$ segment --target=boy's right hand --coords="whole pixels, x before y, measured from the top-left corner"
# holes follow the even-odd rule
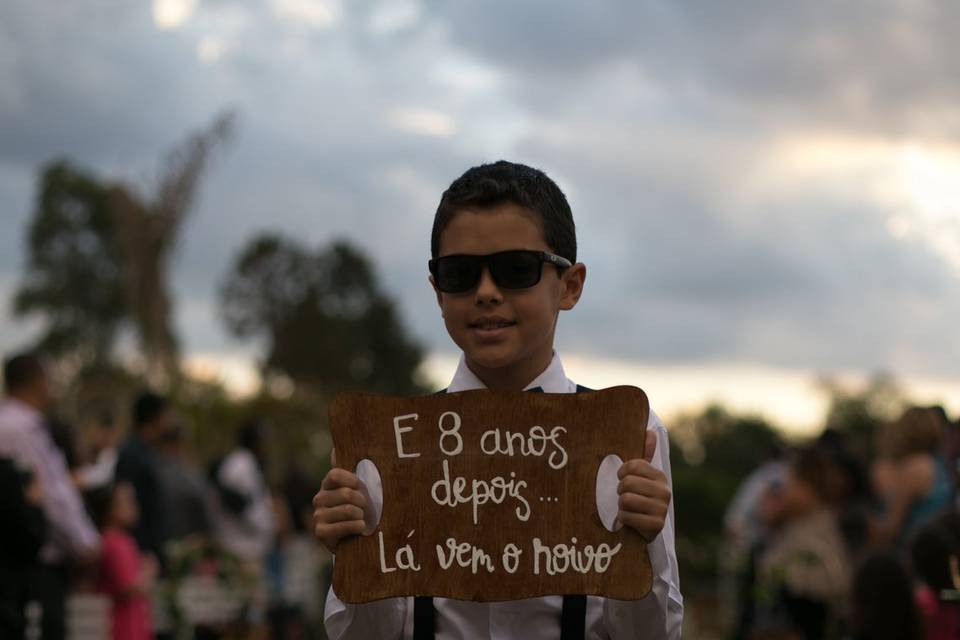
[[[333,467],[324,478],[320,490],[313,498],[314,512],[313,521],[315,535],[330,552],[334,554],[340,541],[347,536],[361,534],[367,529],[366,517],[370,513],[371,503],[368,491],[363,482],[352,472],[336,467],[336,457],[332,455]]]

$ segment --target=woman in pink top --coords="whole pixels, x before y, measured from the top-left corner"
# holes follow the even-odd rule
[[[134,539],[127,531],[137,523],[139,511],[132,485],[119,483],[105,488],[97,519],[102,532],[102,548],[98,584],[98,591],[109,596],[113,602],[112,613],[112,640],[149,640],[153,638],[150,620],[149,597],[157,572],[155,559],[142,555]]]

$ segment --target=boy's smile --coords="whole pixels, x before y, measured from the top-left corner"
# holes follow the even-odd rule
[[[440,293],[431,277],[448,333],[464,353],[467,365],[489,388],[496,390],[521,390],[546,368],[552,359],[557,314],[560,310],[573,308],[580,296],[585,275],[585,265],[578,264],[560,271],[554,266],[544,263],[540,281],[533,286],[516,290],[498,287],[486,265],[475,287],[462,293]],[[440,236],[439,257],[461,254],[482,256],[512,250],[552,251],[545,241],[540,220],[535,213],[509,202],[482,209],[468,209],[457,213]]]
[[[500,316],[482,316],[468,323],[469,328],[472,329],[478,340],[488,340],[492,341],[501,338],[505,335],[508,328],[516,326],[516,322]]]

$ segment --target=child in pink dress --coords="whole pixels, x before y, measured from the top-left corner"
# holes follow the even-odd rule
[[[98,518],[102,533],[102,549],[98,585],[98,591],[109,596],[112,601],[112,640],[149,640],[153,638],[150,620],[149,598],[157,572],[157,565],[152,557],[144,557],[128,530],[136,524],[139,516],[139,510],[132,486],[126,483],[120,483],[104,489],[103,503]]]

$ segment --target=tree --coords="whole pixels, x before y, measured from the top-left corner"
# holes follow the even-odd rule
[[[116,185],[109,189],[108,200],[113,219],[116,241],[123,255],[127,303],[139,334],[147,365],[147,377],[154,384],[172,384],[179,378],[178,348],[171,322],[172,305],[168,281],[169,261],[196,195],[202,173],[214,148],[229,137],[232,130],[234,117],[230,112],[219,116],[208,129],[192,135],[169,156],[156,193],[151,199],[140,197],[126,186]]]
[[[240,337],[261,336],[267,338],[268,346],[263,365],[265,375],[281,373],[298,384],[327,393],[350,389],[402,394],[423,392],[414,375],[422,357],[422,350],[407,334],[398,317],[393,301],[381,292],[369,260],[343,240],[315,253],[295,242],[276,235],[266,234],[253,239],[240,253],[221,290],[224,320],[231,332]]]
[[[114,227],[108,200],[107,188],[94,177],[62,160],[56,160],[42,168],[33,215],[28,230],[28,256],[26,273],[14,299],[14,313],[20,316],[41,314],[46,325],[35,347],[51,356],[75,360],[77,366],[107,362],[117,332],[127,318],[123,277],[123,261],[113,235]]]
[[[846,386],[835,380],[827,377],[820,380],[820,387],[830,398],[824,427],[843,433],[849,439],[852,450],[865,461],[874,457],[877,432],[883,424],[896,418],[905,407],[907,400],[902,389],[894,378],[887,374],[879,373],[872,376],[864,387],[860,388]]]
[[[786,444],[773,427],[760,417],[732,415],[720,406],[710,406],[698,415],[680,417],[670,428],[671,458],[678,554],[682,575],[688,576],[688,582],[700,586],[714,583],[722,540],[724,514],[737,489],[748,474],[775,456]]]
[[[105,182],[61,159],[43,167],[29,233],[29,259],[23,283],[15,295],[14,308],[18,315],[44,314],[46,327],[36,346],[51,355],[74,361],[78,369],[89,364],[102,365],[108,361],[118,330],[129,321],[138,332],[145,357],[148,381],[162,386],[178,380],[177,344],[170,320],[172,306],[168,282],[169,261],[196,194],[203,171],[215,146],[227,138],[232,128],[233,117],[230,113],[219,116],[207,130],[194,134],[168,157],[155,194],[149,199],[139,196],[124,184]]]

